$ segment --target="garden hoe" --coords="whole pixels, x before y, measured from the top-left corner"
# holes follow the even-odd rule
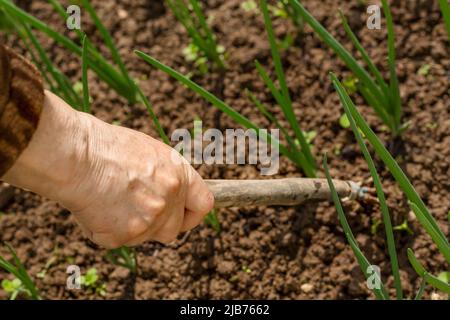
[[[301,204],[308,201],[332,200],[331,192],[326,179],[294,178],[285,178],[283,179],[247,180],[206,180],[207,184],[214,195],[216,208],[233,207],[241,207],[253,205],[275,205],[288,206]],[[369,189],[353,181],[333,180],[334,185],[339,196],[342,198],[367,200],[370,196],[368,193]]]

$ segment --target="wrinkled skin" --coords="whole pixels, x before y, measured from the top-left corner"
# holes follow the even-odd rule
[[[194,228],[212,208],[214,203],[213,196],[200,176],[176,151],[155,139],[142,133],[122,127],[110,125],[90,115],[73,110],[63,101],[51,93],[46,91],[46,99],[39,125],[29,145],[2,179],[10,184],[27,189],[59,202],[73,213],[82,230],[92,241],[107,248],[114,248],[124,245],[136,245],[150,239],[164,243],[172,242],[179,233]]]

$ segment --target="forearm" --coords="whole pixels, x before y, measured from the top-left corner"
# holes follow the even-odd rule
[[[15,186],[30,190],[47,197],[54,197],[58,192],[58,188],[64,186],[76,175],[77,169],[76,164],[80,163],[79,159],[83,154],[85,143],[88,138],[87,133],[84,129],[86,121],[80,114],[50,92],[46,91],[45,94],[44,104],[41,112],[39,124],[28,145],[15,162],[2,178],[5,181]]]

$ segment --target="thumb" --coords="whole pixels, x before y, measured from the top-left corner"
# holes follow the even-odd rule
[[[185,216],[183,225],[182,230],[189,230],[193,228],[199,224],[202,220],[205,215],[213,209],[214,205],[214,197],[212,193],[209,189],[204,181],[198,173],[191,167],[190,167],[188,187],[186,195],[185,210]]]

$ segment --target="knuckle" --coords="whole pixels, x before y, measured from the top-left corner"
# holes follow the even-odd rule
[[[105,244],[104,247],[109,250],[115,249],[119,248],[125,244],[126,243],[118,242],[110,242],[112,243]]]
[[[94,233],[92,237],[92,241],[101,246],[106,248],[107,249],[115,249],[121,247],[123,244],[121,240],[108,234],[98,234]]]
[[[108,243],[109,248],[107,249],[116,249],[124,245],[126,242],[124,238],[120,239],[116,237],[113,237]]]
[[[176,193],[180,190],[181,186],[181,180],[175,177],[167,177],[165,182],[166,184],[167,191],[170,193]]]
[[[125,242],[131,241],[132,240],[142,235],[147,231],[148,227],[144,220],[142,218],[142,222],[140,219],[135,219],[135,221],[131,224],[130,225],[127,231],[126,238],[127,238]]]
[[[166,200],[165,200],[161,198],[162,199],[154,200],[151,206],[152,206],[152,212],[153,216],[158,217],[162,216],[165,212],[167,208],[167,204]]]

